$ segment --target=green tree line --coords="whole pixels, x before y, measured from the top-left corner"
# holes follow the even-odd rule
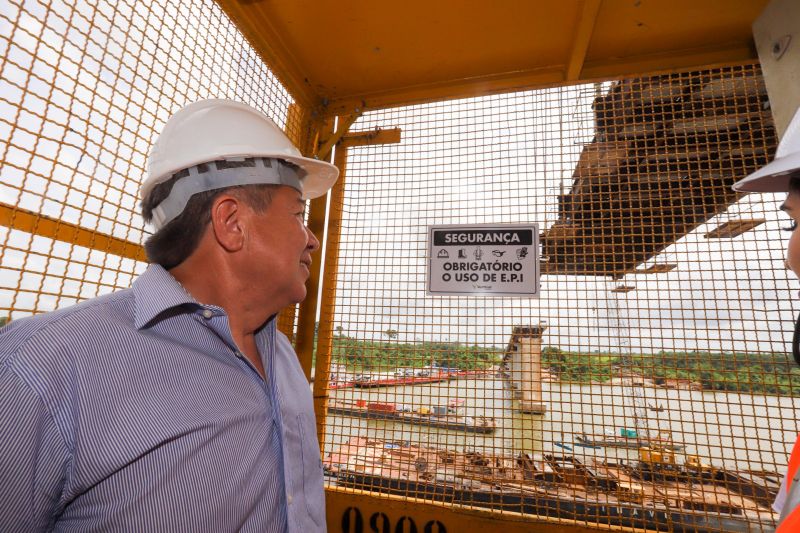
[[[497,364],[502,358],[502,351],[497,349],[442,342],[424,342],[412,343],[365,341],[355,339],[342,335],[336,335],[333,340],[332,360],[356,370],[371,370],[392,369],[400,367],[420,367],[432,365],[464,369],[482,369]]]
[[[703,390],[792,396],[800,395],[800,370],[788,354],[772,353],[675,352],[663,351],[653,354],[622,354],[610,352],[573,352],[550,346],[542,349],[542,366],[562,382],[603,383],[622,373],[636,375],[660,385],[672,379],[697,383]],[[383,342],[354,339],[339,332],[333,339],[333,360],[353,370],[383,370],[401,367],[420,367],[432,365],[470,370],[488,368],[501,363],[504,353],[503,348],[443,342],[427,342],[405,343],[396,341],[396,335],[386,335],[390,340]]]
[[[700,351],[684,352],[661,351],[654,354],[585,353],[564,351],[556,347],[547,347],[542,350],[542,365],[555,374],[563,381],[573,381],[582,383],[604,382],[623,371],[636,374],[657,384],[662,384],[669,379],[685,380],[698,383],[704,390],[793,396],[800,395],[800,369],[788,355],[779,353],[705,352]]]

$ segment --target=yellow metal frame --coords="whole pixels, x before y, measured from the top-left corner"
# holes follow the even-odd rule
[[[502,528],[503,533],[529,533],[533,531],[544,533],[596,533],[600,531],[636,533],[646,531],[636,528],[598,525],[591,527],[575,522],[541,517],[534,523],[530,518],[514,512],[505,511],[500,515],[496,512],[478,508],[461,508],[457,509],[420,500],[387,495],[377,498],[368,492],[330,487],[326,489],[327,522],[328,532],[361,533],[372,531],[410,531],[438,533],[452,533],[478,531],[494,531]]]
[[[40,214],[5,204],[0,203],[0,226],[18,230],[44,237],[139,261],[147,261],[144,249],[141,245],[72,224]]]
[[[335,308],[337,276],[337,268],[341,231],[342,209],[346,179],[346,165],[348,149],[352,147],[399,143],[401,139],[401,129],[391,129],[354,133],[337,135],[336,149],[333,163],[339,168],[340,176],[330,193],[330,208],[327,223],[326,253],[324,261],[325,277],[323,284],[322,299],[317,345],[317,356],[315,368],[314,393],[314,402],[317,419],[317,434],[321,442],[323,438],[327,408],[327,398],[333,337],[332,320]],[[309,348],[305,347],[302,352],[298,352],[303,363],[311,361],[306,353]],[[339,123],[346,124],[347,128],[354,122],[351,115]],[[328,151],[319,150],[324,154]],[[316,280],[311,286],[317,285]]]
[[[345,4],[323,1],[308,13],[292,3],[245,2],[236,0],[216,0],[301,106],[327,116],[341,116],[355,109],[368,110],[449,99],[501,93],[580,81],[587,82],[644,74],[730,65],[751,61],[757,58],[749,33],[750,25],[767,0],[678,0],[674,2],[620,2],[609,0],[545,0],[526,4],[505,2],[491,3],[445,1],[434,5],[417,0],[404,4],[355,1]],[[403,40],[412,30],[421,47],[411,47]],[[508,36],[528,30],[524,43]],[[509,59],[515,49],[524,48],[526,56]],[[391,65],[398,68],[381,70],[383,65]],[[719,38],[709,28],[719,30]]]
[[[219,4],[279,78],[295,100],[289,110],[286,129],[303,153],[324,160],[331,160],[340,170],[341,177],[327,197],[315,199],[309,205],[308,226],[320,239],[327,230],[325,257],[318,252],[308,283],[308,298],[298,307],[284,310],[279,319],[280,330],[293,338],[303,370],[310,376],[315,345],[317,350],[313,390],[318,435],[323,438],[332,345],[343,199],[345,194],[348,150],[353,147],[401,142],[400,129],[387,129],[350,133],[349,129],[366,110],[568,84],[578,81],[605,81],[634,73],[670,73],[694,68],[753,64],[755,56],[753,47],[738,42],[621,57],[592,59],[590,50],[601,10],[614,0],[581,0],[572,32],[571,47],[563,58],[529,68],[456,78],[425,84],[413,84],[360,94],[351,94],[332,100],[324,99],[307,79],[295,54],[269,17],[252,18],[253,9],[264,15],[268,4],[256,1],[218,0]],[[510,512],[448,507],[421,500],[329,487],[327,491],[328,528],[332,531],[384,531],[386,523],[391,531],[411,530],[436,532],[502,528],[509,533],[528,531],[533,527],[538,531],[636,531],[631,529],[608,526],[587,526],[577,523],[540,517],[533,523],[530,517]],[[9,228],[138,261],[147,261],[142,245],[7,204],[0,204],[0,225]],[[641,273],[669,271],[675,265],[653,265]],[[319,329],[315,343],[315,318],[320,309]],[[611,292],[626,292],[634,287],[622,285]],[[318,299],[320,285],[322,297]]]

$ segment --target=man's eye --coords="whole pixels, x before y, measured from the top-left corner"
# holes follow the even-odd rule
[[[798,226],[797,221],[795,221],[793,220],[790,225],[790,226],[782,228],[785,232],[786,231],[792,232],[797,229]]]

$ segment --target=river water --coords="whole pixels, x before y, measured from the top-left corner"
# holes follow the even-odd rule
[[[390,421],[369,420],[333,414],[326,419],[325,451],[333,450],[353,436],[405,441],[429,446],[507,454],[564,452],[583,457],[637,459],[638,451],[616,448],[590,449],[573,445],[576,435],[618,432],[620,428],[670,432],[674,443],[685,445],[685,450],[675,456],[680,464],[687,454],[699,455],[702,461],[719,467],[784,472],[790,449],[797,436],[800,398],[642,387],[634,394],[631,388],[620,385],[586,385],[543,382],[543,400],[548,409],[546,415],[529,415],[518,412],[518,402],[500,379],[492,377],[484,379],[468,379],[422,385],[376,388],[372,389],[348,388],[331,391],[331,398],[404,404],[414,408],[447,404],[454,399],[464,400],[463,415],[494,417],[498,427],[494,433],[486,435],[445,430]],[[557,446],[557,441],[570,446],[570,451]],[[646,406],[664,406],[662,413]]]

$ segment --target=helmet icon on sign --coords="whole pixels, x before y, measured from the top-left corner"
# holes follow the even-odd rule
[[[437,255],[438,258],[449,258],[449,253],[444,249],[440,249]]]

